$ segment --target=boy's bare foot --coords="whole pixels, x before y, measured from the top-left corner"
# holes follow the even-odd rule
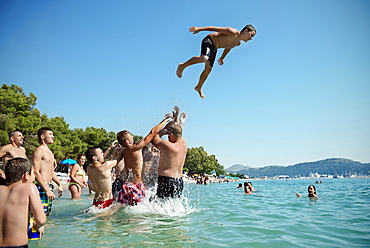
[[[204,99],[205,97],[202,92],[201,88],[195,87],[194,89],[198,92],[201,98]]]
[[[183,66],[183,64],[179,64],[177,69],[176,74],[179,78],[182,78],[182,73],[184,69]]]

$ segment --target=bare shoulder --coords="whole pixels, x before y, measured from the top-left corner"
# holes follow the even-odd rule
[[[7,145],[2,146],[0,149],[1,152],[6,152],[11,148],[11,144],[7,144]]]

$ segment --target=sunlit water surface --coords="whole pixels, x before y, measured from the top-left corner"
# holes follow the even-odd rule
[[[223,247],[370,247],[370,178],[360,178],[356,179],[324,179],[322,184],[316,184],[313,179],[291,180],[253,180],[253,185],[257,190],[254,195],[245,195],[242,189],[237,189],[238,182],[230,183],[203,185],[185,184],[184,198],[163,203],[145,201],[134,207],[128,206],[122,207],[112,214],[115,208],[101,211],[91,207],[93,197],[85,192],[80,200],[71,200],[69,191],[65,190],[63,197],[54,201],[53,210],[47,221],[45,235],[41,240],[29,242],[30,247]],[[318,199],[314,201],[306,197],[295,197],[295,190],[306,196],[308,184],[314,184],[317,189]]]

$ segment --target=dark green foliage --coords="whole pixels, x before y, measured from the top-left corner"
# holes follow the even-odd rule
[[[217,175],[220,175],[225,173],[223,166],[219,164],[217,159],[216,159],[215,155],[210,155],[209,157],[207,153],[202,146],[197,148],[188,148],[187,154],[184,166],[184,170],[185,170],[191,173],[209,174],[215,171]]]

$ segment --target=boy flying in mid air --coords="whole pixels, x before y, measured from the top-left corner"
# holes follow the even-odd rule
[[[176,73],[179,78],[181,78],[183,70],[187,67],[194,64],[201,63],[205,63],[205,67],[203,71],[200,76],[198,84],[193,88],[199,93],[200,97],[204,99],[205,97],[202,92],[202,87],[205,81],[212,70],[214,62],[216,57],[217,49],[224,48],[224,50],[221,56],[218,60],[219,65],[224,65],[224,59],[231,49],[235,47],[240,45],[242,41],[246,42],[250,40],[254,37],[256,33],[256,29],[251,25],[247,25],[240,31],[230,27],[215,27],[211,26],[205,27],[195,27],[193,26],[188,29],[195,34],[201,31],[213,31],[216,33],[211,33],[203,39],[201,46],[201,55],[193,57],[187,61],[179,64]]]

